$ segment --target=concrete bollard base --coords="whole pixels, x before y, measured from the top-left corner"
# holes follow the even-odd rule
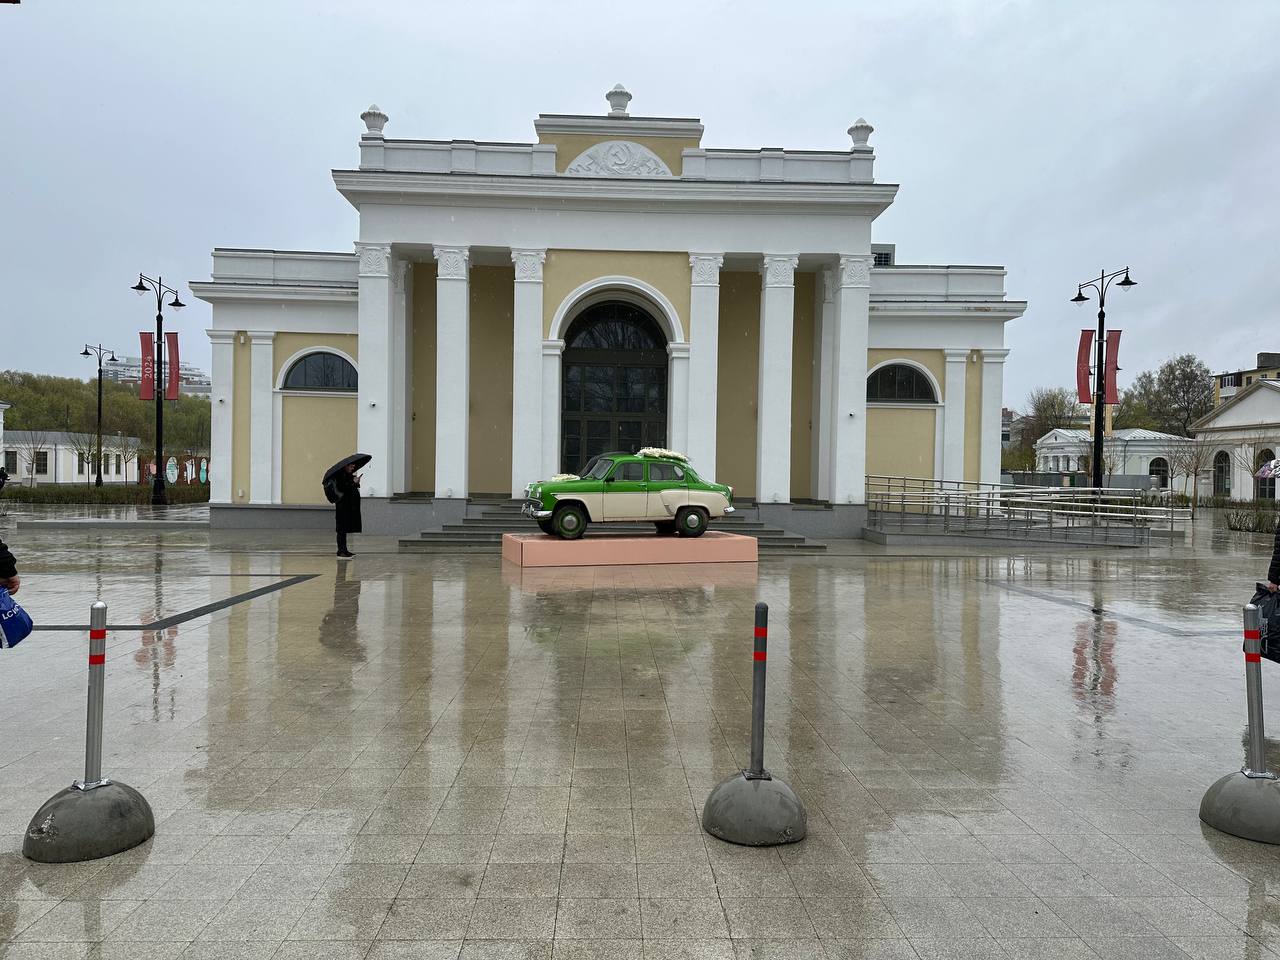
[[[1204,823],[1227,834],[1264,843],[1280,844],[1280,780],[1269,777],[1248,777],[1242,772],[1235,772],[1220,779],[1207,790],[1202,800],[1199,816]]]
[[[702,817],[703,830],[722,840],[747,846],[766,846],[798,842],[805,837],[807,830],[807,815],[803,804],[792,788],[783,781],[770,778],[747,778],[745,771],[740,771],[716,785],[705,802]]]
[[[66,863],[93,860],[119,853],[139,845],[155,834],[154,816],[148,802],[137,790],[122,783],[109,782],[88,790],[70,787],[54,795],[39,808],[27,829],[23,843],[23,855],[30,860],[43,863]]]

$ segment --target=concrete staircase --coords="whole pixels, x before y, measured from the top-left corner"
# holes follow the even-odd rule
[[[460,523],[444,524],[440,530],[423,531],[417,538],[403,538],[398,542],[401,553],[447,554],[500,554],[503,533],[537,533],[538,529],[535,521],[520,515],[521,502],[512,500],[474,500],[469,504],[467,515]],[[820,553],[827,551],[825,545],[765,524],[754,518],[754,505],[737,505],[740,512],[711,521],[708,529],[756,537],[760,555],[777,556]],[[586,535],[656,535],[652,523],[611,523],[590,525]]]

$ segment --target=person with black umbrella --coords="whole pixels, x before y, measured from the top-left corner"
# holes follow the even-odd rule
[[[323,483],[326,499],[335,504],[335,522],[337,542],[337,557],[348,560],[354,556],[348,549],[347,536],[352,533],[360,533],[362,529],[359,486],[360,478],[356,472],[369,463],[372,457],[366,454],[355,454],[335,464],[325,473]]]

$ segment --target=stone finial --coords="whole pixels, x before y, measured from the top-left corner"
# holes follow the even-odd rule
[[[383,138],[383,129],[389,118],[386,114],[382,112],[376,104],[372,104],[369,108],[360,115],[361,120],[366,124],[367,136]]]
[[[859,117],[853,126],[848,129],[847,133],[851,136],[854,150],[865,150],[870,149],[868,141],[870,136],[874,129],[864,118]]]
[[[614,117],[628,117],[627,107],[633,96],[620,84],[617,84],[605,95],[610,107],[609,116]]]

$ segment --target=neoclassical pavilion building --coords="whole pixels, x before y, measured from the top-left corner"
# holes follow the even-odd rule
[[[355,449],[374,455],[364,480],[366,530],[407,533],[464,515],[470,498],[520,496],[529,481],[576,468],[595,453],[657,444],[686,451],[701,474],[733,485],[739,498],[756,500],[763,517],[813,535],[859,535],[868,474],[996,482],[999,472],[1005,323],[1025,312],[1025,302],[1006,300],[1002,266],[901,266],[891,245],[872,244],[872,222],[893,202],[898,186],[874,181],[870,124],[855,122],[847,151],[705,148],[700,120],[631,116],[628,92],[615,86],[606,116],[540,114],[534,143],[388,139],[387,116],[374,106],[364,113],[358,168],[333,170],[335,187],[359,211],[359,237],[351,254],[215,248],[212,281],[191,283],[194,294],[212,304],[213,516],[216,525],[309,524],[307,506],[323,504],[319,473]]]

